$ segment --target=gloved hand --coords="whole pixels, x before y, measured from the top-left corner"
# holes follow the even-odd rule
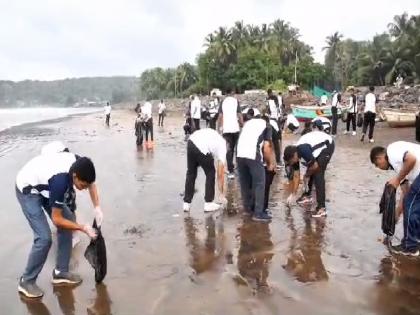
[[[291,206],[295,204],[296,202],[296,198],[295,194],[291,193],[293,194],[290,194],[286,201],[286,204],[289,206]]]
[[[100,227],[102,225],[103,219],[103,213],[100,206],[98,206],[94,208],[94,213],[96,222],[98,227]]]
[[[83,232],[87,235],[92,239],[96,239],[97,235],[97,231],[91,226],[87,224],[83,226]]]
[[[218,203],[222,205],[224,207],[226,207],[228,202],[226,198],[223,194],[220,194],[218,198]]]

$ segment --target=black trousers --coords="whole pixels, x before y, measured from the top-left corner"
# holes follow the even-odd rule
[[[364,119],[362,133],[365,134],[366,134],[368,126],[369,128],[369,136],[368,134],[369,139],[372,139],[373,137],[374,129],[375,125],[376,113],[369,112],[365,112],[367,113],[364,113]]]
[[[272,138],[274,149],[274,150],[276,161],[279,165],[281,162],[281,131],[276,131],[273,127],[272,129]]]
[[[149,133],[150,133],[151,141],[153,141],[154,140],[153,135],[153,120],[151,117],[145,124],[145,137],[147,142],[148,140]]]
[[[216,114],[215,117],[211,118],[210,117],[209,123],[209,127],[215,130],[216,129],[216,125],[218,117],[218,114]]]
[[[191,203],[194,193],[196,177],[197,177],[197,170],[199,166],[203,169],[206,176],[205,193],[205,202],[211,202],[214,200],[215,192],[215,183],[216,173],[214,163],[214,159],[210,153],[206,155],[201,152],[194,144],[190,139],[187,144],[187,169],[185,187],[184,202]]]
[[[165,115],[166,114],[163,113],[159,114],[159,117],[158,126],[163,126],[164,119]]]
[[[110,122],[110,114],[107,114],[106,117],[106,125],[109,126]]]
[[[351,122],[352,126],[353,131],[356,131],[356,118],[357,114],[355,113],[348,113],[346,125],[346,130],[349,131],[350,129],[350,124]]]
[[[325,208],[325,201],[326,197],[325,188],[325,173],[327,166],[330,161],[335,149],[335,144],[333,143],[328,146],[328,148],[324,149],[316,159],[320,169],[319,171],[311,176],[309,180],[308,187],[308,191],[304,193],[310,196],[312,189],[313,185],[315,185],[317,202],[317,208],[315,209]]]
[[[233,173],[234,169],[234,161],[233,163],[235,149],[239,138],[239,132],[235,133],[224,133],[223,136],[226,141],[227,145],[227,151],[226,155],[227,165],[229,173]]]
[[[336,106],[335,106],[331,108],[332,116],[332,135],[336,135],[337,131],[338,117],[338,111]]]
[[[264,210],[268,209],[268,204],[269,200],[270,190],[275,174],[275,171],[270,171],[265,168],[265,174],[266,172],[265,179],[265,186],[264,205]]]
[[[200,119],[193,119],[194,124],[194,128],[195,130],[199,130],[200,128]]]

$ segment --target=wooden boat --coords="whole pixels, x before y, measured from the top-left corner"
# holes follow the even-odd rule
[[[320,116],[317,112],[321,111],[323,114],[321,115],[328,118],[332,118],[331,106],[307,106],[297,105],[293,105],[291,106],[293,113],[293,115],[300,121],[304,121],[311,120],[318,116]],[[338,114],[340,117],[341,113],[341,109],[339,108],[338,108]]]
[[[382,112],[389,126],[393,128],[400,127],[414,127],[415,125],[416,117],[416,113],[413,111],[396,110],[390,109],[383,109]]]

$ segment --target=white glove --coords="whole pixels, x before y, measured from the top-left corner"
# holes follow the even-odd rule
[[[218,199],[218,203],[225,207],[226,207],[228,202],[226,197],[222,194],[221,194]]]
[[[290,194],[286,201],[287,205],[290,206],[294,205],[296,202],[296,198],[295,194],[291,193],[293,194]]]
[[[87,224],[83,226],[83,232],[87,235],[92,239],[96,239],[97,235],[97,231],[92,227],[89,225]]]
[[[103,220],[103,213],[100,206],[98,206],[94,208],[94,213],[96,222],[98,227],[101,227]]]

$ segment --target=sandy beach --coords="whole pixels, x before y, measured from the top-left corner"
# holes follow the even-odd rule
[[[254,223],[242,215],[237,181],[228,182],[228,208],[222,213],[205,215],[203,211],[204,174],[200,172],[196,185],[197,191],[189,216],[182,212],[182,197],[186,169],[185,144],[181,117],[167,116],[164,128],[158,128],[155,117],[155,147],[153,151],[136,148],[134,133],[134,112],[121,110],[112,112],[111,127],[106,129],[101,113],[12,128],[0,133],[0,184],[2,188],[0,219],[3,224],[0,243],[0,296],[1,314],[32,314],[111,314],[136,315],[181,314],[185,315],[212,314],[218,315],[233,314],[420,314],[420,272],[418,260],[391,257],[383,244],[378,204],[386,179],[392,175],[374,169],[369,160],[370,143],[361,144],[358,137],[340,135],[337,139],[336,151],[326,176],[329,216],[325,219],[312,219],[306,210],[298,206],[288,209],[285,205],[287,180],[279,172],[272,187],[270,205],[274,218],[271,224]],[[14,195],[14,182],[17,171],[50,140],[63,140],[73,152],[91,157],[97,168],[97,181],[105,217],[103,230],[108,252],[108,274],[103,284],[95,286],[93,271],[83,256],[89,239],[80,234],[81,242],[74,251],[71,266],[85,281],[77,288],[53,287],[50,282],[56,251],[54,244],[38,282],[46,293],[42,301],[26,301],[17,294],[17,283],[25,264],[32,241],[31,231]],[[383,145],[398,140],[414,141],[414,129],[392,129],[380,124],[376,130],[376,144]],[[94,219],[87,192],[78,194],[78,221],[88,223]],[[297,136],[285,135],[286,144],[296,140]],[[401,222],[397,228],[397,236],[402,237]]]

